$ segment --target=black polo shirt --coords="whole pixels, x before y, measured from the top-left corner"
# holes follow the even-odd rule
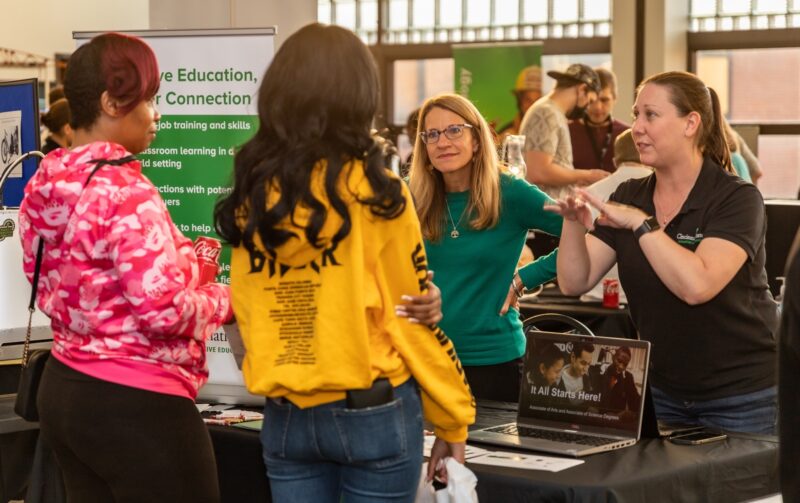
[[[669,237],[685,248],[694,251],[704,238],[713,237],[730,241],[746,251],[748,258],[729,284],[716,296],[704,304],[691,306],[672,294],[657,276],[630,230],[598,225],[592,233],[616,251],[621,284],[626,293],[632,317],[642,339],[652,342],[650,383],[675,398],[689,400],[710,400],[758,391],[774,385],[776,380],[776,353],[777,307],[768,288],[765,264],[766,211],[761,194],[756,187],[725,171],[707,158],[696,181],[680,211],[664,231]],[[655,215],[653,200],[656,174],[648,177],[625,182],[611,195],[611,200],[637,207],[649,215]]]

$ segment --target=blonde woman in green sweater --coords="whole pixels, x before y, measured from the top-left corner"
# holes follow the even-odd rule
[[[454,344],[476,398],[514,401],[518,400],[525,340],[516,304],[518,296],[527,288],[533,288],[555,277],[557,251],[540,258],[519,270],[515,269],[529,229],[536,229],[559,236],[563,220],[542,208],[552,200],[535,186],[504,171],[500,165],[491,129],[472,103],[458,95],[444,94],[428,99],[421,109],[409,182],[421,224],[430,269],[436,271],[436,282],[442,292],[444,318],[440,323]]]

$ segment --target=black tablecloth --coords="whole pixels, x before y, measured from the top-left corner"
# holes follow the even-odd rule
[[[586,457],[584,464],[556,473],[514,469],[466,463],[478,478],[477,491],[481,502],[500,502],[504,503],[537,501],[562,502],[740,502],[778,492],[777,438],[733,433],[727,441],[697,446],[679,446],[663,440],[645,439],[632,447]],[[270,501],[267,480],[257,433],[229,427],[209,426],[216,453],[223,501],[233,503]],[[480,405],[476,427],[485,427],[515,420],[514,404],[484,403]]]
[[[25,491],[28,485],[38,436],[38,423],[28,423],[17,416],[13,411],[15,395],[0,395],[0,502],[5,502],[12,499],[22,499],[25,495]]]
[[[266,469],[262,456],[262,450],[258,432],[239,429],[231,426],[223,426],[209,425],[208,428],[213,442],[219,478],[221,497],[223,503],[271,502],[268,480],[266,474]]]
[[[561,502],[646,502],[654,501],[699,502],[741,502],[778,492],[777,438],[732,433],[727,441],[697,446],[678,446],[662,440],[644,439],[635,446],[584,458],[585,463],[558,473],[513,469],[466,463],[478,477],[477,491],[481,502],[519,502],[538,501]],[[228,503],[271,502],[258,433],[225,426],[209,426],[217,461],[222,501]],[[0,495],[3,502],[20,495],[28,479],[37,434],[36,425],[9,418],[0,417]],[[513,421],[515,404],[480,403],[475,428]],[[0,400],[0,409],[10,411],[13,399]]]
[[[481,502],[519,502],[528,501],[573,502],[740,502],[778,492],[777,437],[730,433],[727,441],[695,446],[682,446],[658,439],[644,439],[632,447],[585,457],[581,465],[556,473],[467,464],[478,476],[478,494]],[[514,404],[486,404],[479,407],[479,420],[475,427],[485,427],[515,420]]]
[[[531,299],[523,298],[520,302],[520,316],[524,320],[534,315],[552,313],[567,315],[585,324],[597,336],[637,339],[637,332],[630,317],[627,305],[617,309],[603,308],[601,302],[582,302],[576,297],[569,297],[556,294],[553,287],[544,290],[549,293]],[[553,328],[543,324],[540,329],[559,332],[567,328],[562,324]]]

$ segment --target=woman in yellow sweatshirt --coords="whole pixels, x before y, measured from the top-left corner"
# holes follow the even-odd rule
[[[260,130],[236,155],[233,193],[219,203],[214,213],[218,232],[232,245],[231,284],[234,310],[247,351],[242,371],[249,391],[267,396],[262,443],[274,501],[413,501],[422,463],[422,415],[436,427],[431,466],[449,454],[462,462],[468,425],[474,421],[474,402],[452,343],[438,327],[414,323],[393,308],[404,294],[424,295],[428,285],[426,256],[413,203],[405,184],[388,170],[380,147],[369,133],[378,104],[378,76],[368,48],[352,33],[339,27],[310,24],[285,40],[263,78],[259,93]]]

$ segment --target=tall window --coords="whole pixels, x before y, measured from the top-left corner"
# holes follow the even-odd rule
[[[401,130],[409,113],[420,106],[426,98],[435,94],[454,91],[452,44],[543,40],[543,70],[562,69],[574,62],[610,66],[611,0],[318,0],[318,20],[323,23],[336,24],[353,30],[372,50],[380,71],[384,100],[379,122],[397,132]],[[397,142],[402,152],[408,148],[402,136]],[[544,77],[544,89],[549,91],[550,78]]]
[[[706,32],[740,30],[793,28],[800,28],[800,0],[691,0],[690,21],[690,30],[694,32]]]
[[[758,185],[766,198],[797,198],[800,185],[800,81],[800,0],[691,0],[689,44],[694,70],[701,79],[718,92],[724,113],[733,126],[754,126],[760,133],[752,146],[757,152],[764,174]]]
[[[368,44],[376,44],[379,36],[382,44],[418,44],[521,40],[558,38],[603,37],[611,35],[610,0],[318,0],[318,18],[321,22],[337,24],[352,29]],[[378,9],[382,9],[383,17],[382,26],[378,27]]]

